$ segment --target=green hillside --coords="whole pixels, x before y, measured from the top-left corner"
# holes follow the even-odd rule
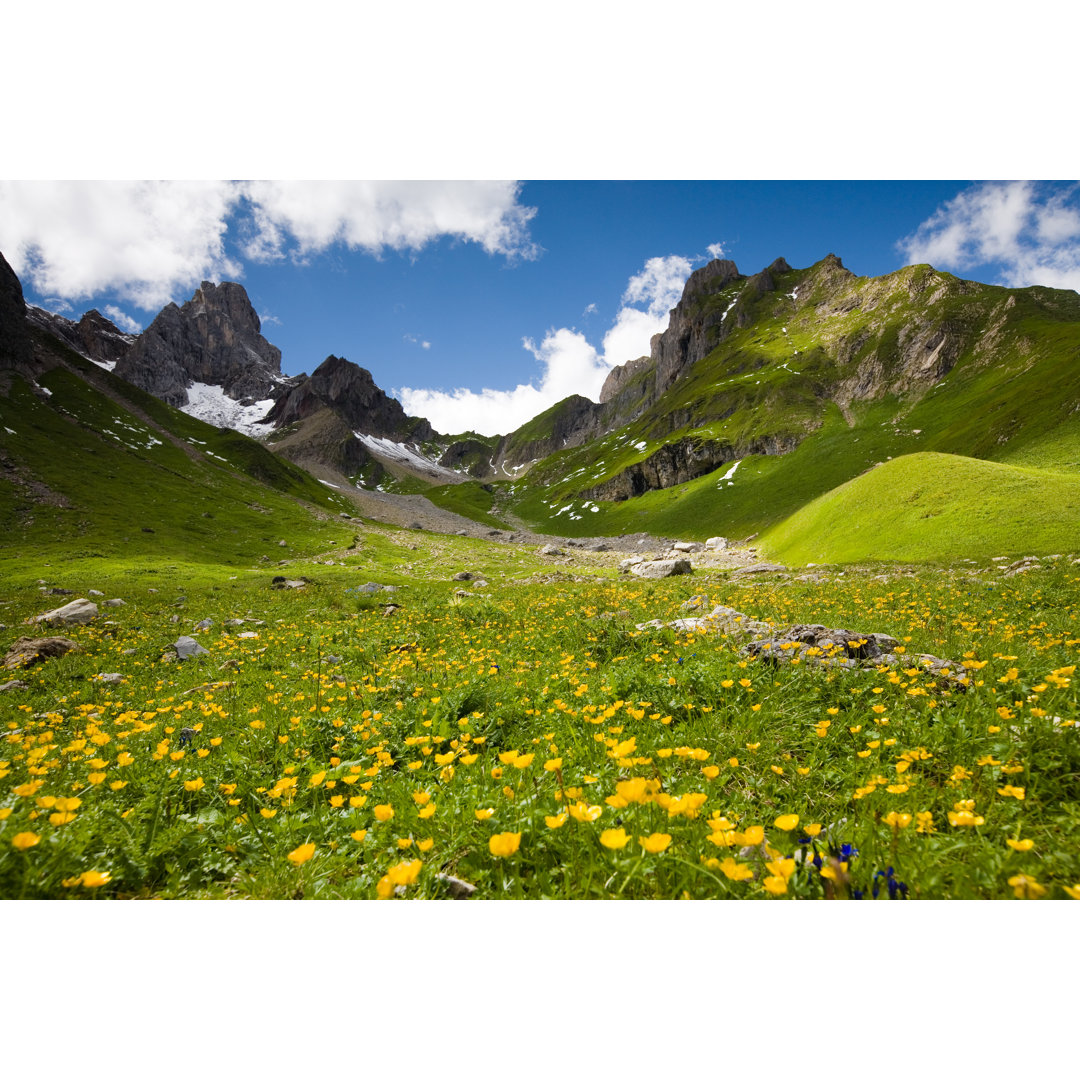
[[[42,396],[20,377],[13,377],[8,395],[0,397],[0,573],[11,580],[35,573],[32,553],[46,551],[54,564],[88,559],[244,566],[326,549],[329,544],[349,545],[353,534],[337,515],[351,504],[300,469],[238,432],[219,429],[183,414],[71,353],[38,381],[49,394]]]
[[[916,453],[887,462],[819,497],[760,537],[759,545],[771,556],[786,564],[864,562],[869,561],[942,562],[1010,555],[1046,555],[1080,550],[1080,477],[937,453]]]
[[[811,500],[856,477],[875,464],[919,452],[932,451],[1063,472],[1080,470],[1080,424],[1072,410],[1080,392],[1075,360],[1080,351],[1080,298],[1067,290],[1009,289],[964,281],[926,266],[913,266],[878,279],[855,277],[831,260],[776,275],[775,289],[758,295],[743,278],[694,303],[696,315],[733,311],[721,341],[633,420],[584,445],[555,452],[532,467],[519,481],[495,486],[495,512],[506,509],[539,530],[575,535],[647,530],[701,539],[711,535],[743,536],[776,525]],[[683,482],[618,499],[610,494],[626,476],[648,469],[672,447],[685,446],[717,467]],[[721,480],[737,460],[736,474]]]

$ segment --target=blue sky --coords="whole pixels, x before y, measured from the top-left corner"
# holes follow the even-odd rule
[[[288,374],[314,370],[328,354],[342,355],[371,370],[376,382],[443,431],[507,432],[571,392],[595,397],[607,369],[646,353],[650,335],[662,329],[690,271],[720,253],[750,275],[780,256],[800,268],[834,252],[858,275],[880,275],[919,260],[981,281],[1080,288],[1080,201],[1075,184],[943,182],[693,182],[357,183],[0,182],[0,248],[21,276],[28,301],[75,318],[94,306],[133,332],[146,325],[169,299],[183,303],[202,279],[242,281]]]

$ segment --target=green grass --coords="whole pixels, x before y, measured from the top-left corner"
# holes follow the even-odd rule
[[[441,485],[427,488],[423,493],[435,505],[496,529],[505,529],[510,526],[493,512],[493,485],[481,483],[477,481],[468,481],[460,484]]]
[[[1080,477],[935,453],[917,453],[891,460],[814,500],[761,537],[760,546],[782,562],[798,565],[806,562],[839,563],[867,561],[947,562],[965,558],[986,558],[1003,555],[1058,554],[1080,551]]]
[[[6,540],[0,549],[0,569],[13,575],[32,553],[47,547],[54,559],[107,559],[245,565],[311,553],[351,542],[350,527],[338,518],[339,511],[352,511],[352,505],[302,471],[246,437],[202,423],[152,399],[137,401],[140,416],[124,406],[125,396],[106,396],[68,370],[58,367],[40,379],[53,393],[44,401],[17,379],[8,397],[0,399],[0,427],[5,428],[3,452],[11,467],[0,477],[0,527]],[[124,395],[136,397],[138,392],[124,384]]]
[[[440,872],[467,880],[482,898],[814,898],[869,893],[890,865],[910,898],[1011,897],[1015,890],[1059,898],[1080,883],[1075,834],[1080,821],[1080,753],[1071,727],[1055,728],[1052,716],[1075,717],[1080,580],[1068,564],[996,587],[976,576],[838,577],[826,586],[740,587],[712,578],[519,585],[498,547],[458,538],[425,538],[412,569],[397,563],[398,593],[369,596],[352,587],[366,576],[342,567],[314,567],[306,592],[274,592],[265,577],[227,574],[197,583],[131,574],[110,581],[129,602],[91,625],[66,629],[79,650],[19,674],[30,686],[5,694],[8,732],[0,746],[0,897],[365,897],[441,897]],[[776,623],[815,622],[894,633],[908,649],[969,660],[971,688],[963,693],[903,668],[848,673],[748,661],[723,636],[636,631],[635,622],[676,617],[689,594],[698,592]],[[33,585],[4,581],[5,646],[46,602]],[[488,551],[492,589],[460,601],[447,573]],[[380,566],[407,552],[414,534],[383,531],[364,540],[381,545]],[[209,653],[181,664],[162,659],[179,633],[194,634]],[[828,884],[816,868],[784,861],[804,848],[838,873]],[[979,825],[949,822],[968,799]],[[402,605],[391,618],[381,611],[387,597]],[[105,671],[125,676],[117,685],[98,680]],[[1030,850],[1012,851],[1009,840],[1031,841]]]

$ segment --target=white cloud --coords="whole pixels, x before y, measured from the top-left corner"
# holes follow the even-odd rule
[[[148,181],[1,181],[0,186],[0,248],[18,275],[38,292],[76,301],[109,291],[145,310],[159,309],[177,294],[206,278],[236,277],[242,268],[224,254],[225,219],[239,198],[239,190],[226,182]]]
[[[430,341],[424,340],[413,334],[405,334],[402,339],[411,343],[418,344],[424,349],[430,349],[431,345]]]
[[[582,313],[583,318],[597,313],[598,309],[596,303],[593,302],[588,304]]]
[[[691,262],[683,256],[672,255],[665,257],[655,257],[648,260],[641,272],[631,278],[623,295],[623,303],[647,303],[649,313],[655,316],[667,315],[679,300],[685,282],[691,271]]]
[[[0,181],[0,248],[20,278],[38,294],[48,294],[65,303],[109,293],[144,310],[155,312],[171,300],[183,300],[202,281],[242,278],[243,265],[226,251],[227,240],[252,261],[271,261],[288,255],[299,261],[338,243],[376,255],[386,249],[415,252],[442,236],[480,245],[486,252],[513,258],[535,258],[541,251],[529,238],[529,224],[537,210],[519,203],[520,185],[512,182],[363,182]]]
[[[538,384],[520,384],[511,390],[484,389],[478,392],[459,388],[452,392],[402,387],[397,393],[407,413],[426,417],[439,432],[454,433],[472,430],[482,434],[507,434],[569,395],[576,394],[596,400],[610,368],[650,353],[651,336],[666,329],[670,309],[677,303],[691,269],[690,261],[681,256],[649,258],[641,272],[631,278],[623,295],[623,306],[604,336],[599,351],[578,329],[566,328],[550,329],[538,346],[531,338],[522,339],[524,347],[533,354],[540,367]],[[629,304],[646,304],[644,310]]]
[[[129,334],[139,334],[143,329],[142,324],[114,305],[106,305],[103,313],[120,329]]]
[[[301,259],[337,243],[376,254],[384,249],[417,251],[442,235],[480,244],[489,254],[534,258],[540,251],[529,238],[528,227],[537,210],[519,204],[520,184],[509,182],[443,182],[255,181],[242,185],[253,211],[244,253],[254,261],[269,261],[289,254]],[[294,245],[288,253],[290,238]]]
[[[720,259],[725,257],[725,250],[723,244],[718,242],[718,243],[711,244],[707,247],[707,251],[711,259]]]
[[[1030,181],[988,182],[973,185],[942,206],[898,245],[910,263],[927,262],[944,269],[959,270],[988,265],[996,268],[1001,283],[1013,287],[1039,285],[1080,290],[1080,209],[1077,205],[1077,186],[1061,189]]]

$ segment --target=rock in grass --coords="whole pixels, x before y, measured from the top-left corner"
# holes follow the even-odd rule
[[[290,579],[280,576],[275,576],[272,580],[271,584],[273,588],[280,589],[294,589],[301,588],[308,584],[308,579]]]
[[[453,575],[453,580],[458,581],[470,581],[472,578],[472,574],[467,571],[462,571]]]
[[[643,562],[630,567],[630,572],[636,576],[647,579],[658,579],[681,574],[692,573],[692,565],[688,559],[665,559],[648,562]]]
[[[121,673],[100,673],[92,677],[95,682],[102,682],[108,684],[117,684],[123,681],[126,676]]]
[[[38,638],[40,639],[19,638],[13,644],[3,661],[3,668],[7,670],[28,667],[45,660],[60,656],[77,647],[75,642],[61,637]]]
[[[552,544],[544,544],[538,551],[538,555],[553,556],[562,556],[566,554],[565,551]]]
[[[63,606],[52,610],[35,617],[30,621],[35,623],[48,622],[55,622],[63,624],[87,624],[98,616],[98,608],[95,603],[81,597]]]
[[[184,660],[202,655],[208,655],[209,651],[203,647],[192,638],[186,636],[182,636],[171,646],[175,651],[177,659]]]
[[[765,562],[751,566],[743,567],[735,571],[732,575],[733,580],[739,578],[765,573],[774,572],[782,572],[787,571],[788,567],[778,564]]]
[[[435,875],[435,880],[441,883],[449,897],[453,899],[469,899],[476,891],[478,887],[466,881],[445,873],[439,873]]]
[[[711,537],[705,541],[705,549],[712,551],[721,551],[726,550],[729,545],[728,539],[723,537]]]

